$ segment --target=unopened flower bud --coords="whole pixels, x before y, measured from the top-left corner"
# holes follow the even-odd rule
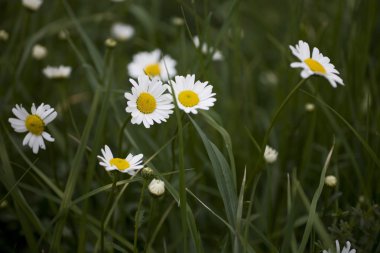
[[[164,181],[157,179],[153,179],[150,183],[148,187],[149,190],[151,194],[153,194],[155,196],[160,196],[164,194],[165,190],[165,185]]]
[[[325,179],[325,184],[330,187],[335,187],[337,183],[337,178],[333,175],[328,175],[330,176],[326,176]]]
[[[117,44],[116,40],[111,38],[108,38],[107,40],[106,38],[105,45],[110,48],[114,48]]]
[[[141,172],[141,176],[145,179],[149,180],[149,179],[153,178],[154,174],[154,172],[151,168],[147,167],[146,167],[142,169]]]

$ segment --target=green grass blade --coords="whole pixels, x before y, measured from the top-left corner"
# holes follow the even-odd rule
[[[209,125],[215,129],[222,135],[228,154],[230,162],[230,165],[232,173],[234,185],[236,191],[236,174],[235,161],[232,149],[232,143],[231,138],[228,132],[213,119],[210,115],[203,111],[199,112],[204,118]]]
[[[317,204],[323,189],[326,172],[330,162],[334,148],[335,144],[335,139],[334,142],[329,152],[322,170],[318,187],[313,197],[310,208],[308,220],[306,226],[298,252],[299,253],[304,253],[310,234],[311,230],[316,218],[317,214],[316,212]]]
[[[190,117],[189,117],[192,123],[200,136],[205,147],[212,165],[213,171],[217,184],[220,193],[224,204],[228,222],[231,226],[236,227],[236,215],[238,204],[237,194],[234,186],[232,173],[226,160],[223,155],[215,145],[209,140],[205,134],[194,120]]]
[[[66,221],[66,216],[77,181],[80,170],[82,160],[84,156],[86,148],[87,142],[88,142],[92,126],[94,125],[95,118],[100,97],[101,93],[100,90],[97,90],[94,97],[90,111],[83,133],[81,140],[81,143],[75,155],[68,179],[66,185],[63,198],[60,207],[58,215],[63,214],[59,220],[54,230],[53,237],[52,245],[51,246],[52,250],[56,251],[60,251],[61,238],[62,234]]]

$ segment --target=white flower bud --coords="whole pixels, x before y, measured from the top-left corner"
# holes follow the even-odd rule
[[[267,145],[264,152],[264,157],[267,163],[273,163],[277,160],[278,154],[278,152],[274,149]]]
[[[309,103],[305,104],[305,110],[309,112],[311,112],[315,110],[315,105],[312,103]]]
[[[32,54],[33,58],[37,59],[35,60],[40,60],[46,57],[47,55],[47,51],[46,47],[45,47],[41,45],[38,44],[34,45],[34,46],[32,50]]]
[[[337,183],[337,178],[333,175],[328,175],[330,176],[326,176],[325,179],[325,184],[330,187],[335,187]]]
[[[9,36],[8,32],[4,30],[0,30],[0,40],[6,41],[7,39],[8,41]]]
[[[39,9],[43,2],[42,0],[22,0],[22,2],[23,6],[33,11],[37,11]]]
[[[148,187],[150,193],[156,196],[161,196],[165,191],[165,183],[161,180],[157,179],[153,179],[150,183]]]

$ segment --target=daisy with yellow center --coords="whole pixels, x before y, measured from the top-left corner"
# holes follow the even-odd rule
[[[137,78],[141,75],[146,75],[152,78],[158,77],[165,81],[176,74],[176,61],[171,58],[171,57],[167,55],[163,55],[159,49],[157,49],[151,52],[141,52],[133,56],[133,61],[127,66],[128,74],[133,78]]]
[[[106,144],[103,150],[101,148],[102,156],[96,156],[100,159],[99,164],[104,167],[107,171],[117,170],[123,173],[127,173],[132,176],[134,176],[139,170],[143,168],[142,162],[143,154],[134,155],[130,154],[125,158],[117,158],[113,156],[112,152]]]
[[[343,80],[339,76],[339,72],[336,70],[334,65],[330,63],[330,59],[319,52],[319,49],[315,47],[313,49],[312,55],[310,55],[310,49],[308,43],[304,42],[301,39],[295,47],[289,46],[292,52],[301,62],[294,62],[289,65],[293,68],[302,68],[301,77],[305,79],[314,74],[322,76],[326,78],[334,88],[337,87],[337,83],[343,85],[344,85]]]
[[[174,106],[172,103],[172,98],[170,94],[164,94],[166,90],[166,86],[163,85],[161,81],[156,78],[150,79],[147,75],[143,75],[138,78],[138,84],[134,79],[129,79],[133,86],[131,92],[131,93],[126,92],[124,97],[128,100],[127,105],[126,112],[131,113],[131,123],[136,124],[143,124],[147,129],[155,122],[159,124],[169,118],[169,115],[173,113]]]
[[[195,81],[195,75],[187,75],[186,77],[182,76],[176,76],[174,81],[172,81],[173,88],[175,93],[176,100],[179,108],[187,113],[191,113],[196,114],[198,109],[203,110],[207,110],[214,105],[216,98],[214,98],[215,94],[216,93],[212,93],[212,85],[208,85],[208,82]],[[169,89],[170,93],[171,91],[170,87]]]
[[[54,108],[52,108],[48,105],[42,104],[36,108],[33,102],[31,109],[31,114],[28,113],[25,108],[20,105],[16,104],[12,111],[17,118],[9,118],[9,122],[16,132],[24,133],[22,132],[28,132],[23,141],[23,145],[27,145],[32,149],[35,154],[39,152],[39,148],[44,149],[46,148],[44,141],[54,142],[54,138],[52,138],[50,134],[45,131],[46,126],[57,117],[57,113]]]

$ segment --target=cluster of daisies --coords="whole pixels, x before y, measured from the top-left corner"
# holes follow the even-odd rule
[[[177,76],[176,61],[168,55],[164,55],[158,48],[150,52],[141,52],[133,56],[133,61],[126,67],[132,86],[130,92],[125,92],[124,96],[127,102],[126,112],[130,114],[132,124],[142,124],[146,129],[156,123],[166,122],[176,106],[186,113],[198,114],[198,110],[207,110],[214,105],[216,100],[212,85],[195,79],[195,75]],[[30,114],[22,105],[16,104],[12,111],[16,118],[10,118],[9,122],[16,132],[27,133],[24,138],[22,144],[30,147],[35,154],[46,148],[45,141],[54,142],[54,138],[46,131],[46,127],[57,117],[57,112],[49,105],[43,103],[37,107],[33,102]],[[297,45],[289,47],[291,51],[300,61],[291,63],[291,68],[301,68],[301,77],[305,79],[312,75],[317,75],[326,78],[333,87],[337,87],[337,84],[344,85],[343,81],[329,58],[320,53],[318,48],[313,47],[312,53],[307,42],[300,40]],[[133,176],[144,167],[143,160],[143,154],[129,154],[124,158],[115,157],[109,147],[105,145],[101,150],[101,155],[98,156],[100,165],[104,167],[106,171],[118,171]],[[132,26],[122,23],[115,23],[111,28],[111,36],[118,41],[126,41],[134,35],[134,30]],[[61,65],[57,67],[48,66],[43,70],[43,74],[50,79],[58,79],[70,77],[71,67]],[[199,37],[195,36],[193,40],[194,46],[199,49],[201,53],[210,55],[212,60],[218,61],[223,59],[221,52],[209,46],[205,43],[201,43]],[[153,179],[149,185],[150,192],[158,196],[165,191],[164,182],[158,179]],[[32,48],[32,55],[37,61],[46,57],[48,52],[44,46],[37,44]],[[277,161],[278,152],[267,145],[263,156],[268,164]],[[22,0],[23,5],[30,10],[35,11],[39,9],[43,2],[42,0]],[[341,252],[338,240],[336,243],[337,253],[356,253],[348,241]],[[9,35],[6,31],[1,30],[0,35],[1,40],[6,41]],[[67,38],[67,34],[63,31],[59,36],[63,39]]]
[[[146,129],[155,124],[159,124],[166,121],[173,112],[175,105],[186,113],[198,114],[198,110],[207,110],[214,105],[216,100],[212,85],[195,79],[195,75],[189,75],[183,76],[177,75],[176,61],[168,55],[164,55],[157,49],[150,52],[141,52],[133,56],[132,62],[126,67],[132,86],[130,92],[125,92],[124,96],[127,100],[126,112],[130,114],[132,124],[142,124]],[[40,149],[46,149],[44,140],[51,142],[55,140],[46,130],[46,126],[56,118],[57,113],[50,105],[42,104],[37,107],[32,103],[31,114],[21,105],[17,105],[11,110],[17,118],[10,118],[9,121],[16,132],[27,133],[23,141],[23,145],[28,145],[36,155]],[[311,52],[308,43],[300,40],[296,46],[290,46],[291,52],[301,61],[290,63],[292,68],[302,68],[301,77],[306,78],[312,75],[318,75],[326,78],[334,88],[339,84],[343,85],[343,80],[339,77],[339,73],[331,63],[329,58],[321,54],[317,47]],[[114,158],[110,148],[106,145],[101,151],[103,156],[98,156],[101,164],[107,171],[116,170],[127,173],[133,176],[142,168],[142,154],[135,155],[129,154],[124,158]],[[111,28],[111,36],[118,41],[127,41],[136,33],[131,25],[117,22]],[[50,79],[57,79],[68,78],[71,73],[71,67],[61,65],[57,67],[48,66],[43,70],[43,74]],[[194,36],[193,41],[194,46],[199,49],[201,53],[210,55],[212,60],[223,60],[221,52],[200,41],[199,36]],[[32,55],[37,61],[47,57],[48,51],[44,46],[37,44],[32,48]],[[267,145],[264,155],[265,160],[269,163],[276,162],[278,152]],[[24,6],[33,11],[39,10],[43,0],[23,0]],[[60,33],[60,38],[67,39],[67,33]]]
[[[207,110],[214,105],[216,100],[212,85],[195,79],[195,75],[177,76],[176,65],[176,61],[167,55],[162,55],[161,51],[157,49],[150,52],[142,52],[133,56],[133,60],[127,67],[127,69],[132,87],[131,91],[124,94],[127,102],[126,112],[131,114],[131,124],[143,124],[147,129],[155,123],[159,124],[166,121],[173,112],[174,104],[186,113],[191,113],[195,114],[200,110]],[[45,131],[47,125],[57,116],[57,112],[48,105],[42,104],[37,108],[33,103],[31,110],[29,114],[22,105],[16,105],[12,110],[14,114],[17,118],[11,118],[9,121],[16,132],[28,132],[23,141],[23,145],[29,145],[32,149],[34,153],[38,153],[39,149],[45,149],[45,145],[44,140],[51,142],[55,140]],[[306,79],[311,75],[317,75],[325,77],[333,87],[337,87],[337,83],[343,85],[343,80],[339,77],[339,73],[331,63],[329,58],[322,55],[317,48],[314,48],[311,55],[309,45],[305,42],[300,40],[295,47],[290,46],[292,53],[301,61],[292,63],[291,67],[302,68],[301,77]],[[46,75],[54,76],[58,78],[63,75],[68,75],[72,70],[60,65],[57,70],[47,69],[43,70]],[[277,157],[277,153],[268,147],[266,153],[266,160],[270,163],[275,161]],[[47,54],[39,44],[33,51],[45,55]],[[207,46],[202,44],[202,50],[208,51]],[[113,30],[123,29],[119,27]],[[199,38],[196,44],[199,46]]]

